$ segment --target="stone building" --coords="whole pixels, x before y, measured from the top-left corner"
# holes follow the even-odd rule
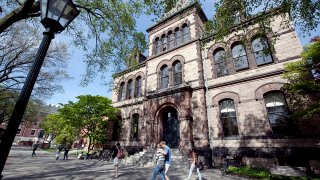
[[[306,157],[308,161],[316,163],[319,158],[317,154],[319,139],[315,138],[319,135],[320,123],[316,122],[297,121],[293,123],[286,118],[290,111],[281,88],[286,81],[281,77],[284,71],[284,63],[299,60],[302,48],[293,27],[284,27],[281,23],[286,17],[281,16],[275,11],[270,12],[271,28],[267,34],[259,36],[259,26],[251,21],[240,16],[235,16],[235,22],[239,24],[233,29],[231,34],[218,42],[213,34],[209,36],[203,37],[203,27],[207,17],[197,3],[184,3],[173,11],[168,13],[160,22],[147,29],[149,46],[148,57],[139,56],[137,65],[115,75],[114,85],[117,90],[113,92],[113,105],[121,109],[122,128],[121,133],[121,143],[128,148],[135,148],[140,149],[147,146],[151,146],[164,139],[171,148],[179,148],[183,151],[195,147],[204,156],[209,156],[217,165],[225,155],[239,155],[243,163],[266,166],[274,164],[293,163],[297,162],[289,162],[292,156],[299,160]],[[241,25],[245,25],[247,29],[241,29]],[[272,47],[273,51],[265,51]]]

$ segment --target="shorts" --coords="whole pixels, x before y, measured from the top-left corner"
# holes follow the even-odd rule
[[[165,164],[165,175],[167,175],[168,170],[171,164]]]
[[[113,160],[113,162],[114,166],[118,166],[120,162],[120,161],[116,156]]]

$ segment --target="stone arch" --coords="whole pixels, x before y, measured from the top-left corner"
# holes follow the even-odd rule
[[[145,74],[142,72],[140,71],[135,74],[135,79],[139,76],[143,79],[141,80],[145,80]]]
[[[248,39],[249,43],[250,41],[250,46],[248,48],[252,54],[253,58],[254,57],[252,47],[252,42],[254,39],[255,38],[260,36],[266,38],[268,45],[271,50],[271,53],[270,53],[274,62],[276,63],[280,62],[279,61],[275,54],[275,51],[271,49],[273,49],[274,49],[271,42],[272,42],[272,38],[276,35],[275,34],[271,29],[268,29],[268,32],[265,34],[259,34],[259,30],[263,29],[261,28],[255,28],[251,30],[244,36]]]
[[[282,91],[281,89],[285,83],[281,82],[274,82],[270,83],[264,84],[260,86],[255,90],[255,94],[256,100],[262,100],[264,99],[263,96],[265,93],[272,91]]]
[[[218,107],[219,105],[219,101],[221,101],[223,99],[233,99],[235,103],[236,104],[237,104],[241,103],[239,94],[234,92],[228,91],[227,92],[223,92],[219,93],[212,98],[213,106],[214,106]]]
[[[208,58],[210,59],[211,69],[212,77],[215,78],[217,77],[217,75],[215,71],[215,63],[214,57],[213,55],[216,50],[220,49],[220,48],[225,50],[226,55],[227,67],[228,71],[230,72],[232,68],[232,66],[230,58],[231,50],[227,44],[228,43],[222,42],[218,42],[214,44],[208,49]]]
[[[163,60],[158,64],[157,69],[157,88],[160,89],[161,77],[161,72],[160,74],[161,66],[162,68],[165,64],[166,65],[168,66],[169,74],[169,80],[170,78],[170,71],[172,67],[172,65],[171,65],[169,60]],[[170,82],[169,83],[170,85]]]

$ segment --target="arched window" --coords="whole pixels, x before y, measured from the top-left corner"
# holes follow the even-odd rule
[[[181,43],[181,32],[179,28],[176,28],[175,33],[176,42],[176,46],[179,46]]]
[[[183,26],[183,42],[185,42],[189,41],[189,40],[190,36],[189,38],[190,34],[190,29],[185,23]]]
[[[167,41],[169,41],[168,44],[168,46],[169,44],[168,49],[170,49],[174,47],[174,35],[171,30],[168,34],[168,36],[169,40]]]
[[[216,69],[217,77],[223,76],[228,74],[227,64],[226,57],[224,49],[217,49],[219,50],[215,51],[214,56],[214,62]]]
[[[266,38],[258,37],[252,41],[252,45],[253,53],[254,53],[257,65],[261,65],[266,64],[273,62],[272,57],[270,53],[270,51]]]
[[[182,66],[180,62],[179,61],[177,62],[173,65],[173,73],[174,85],[178,85],[182,83]]]
[[[220,119],[222,123],[224,137],[231,136],[236,136],[239,134],[238,129],[237,119],[234,101],[231,99],[224,99],[219,102],[220,112]]]
[[[272,130],[274,134],[286,134],[288,127],[287,128],[288,123],[287,118],[288,120],[289,111],[284,95],[281,91],[273,91],[268,93],[264,94],[264,98],[267,110],[269,122],[271,126]]]
[[[141,76],[139,76],[136,78],[135,86],[136,86],[135,91],[136,93],[135,92],[136,97],[141,97],[142,95],[142,80]]]
[[[118,100],[119,101],[121,101],[125,99],[125,91],[124,86],[125,88],[125,84],[123,81],[120,85],[119,89]]]
[[[155,55],[159,54],[160,52],[160,39],[158,38],[156,38],[155,43]]]
[[[127,87],[127,99],[129,99],[133,98],[133,81],[131,78],[128,82]]]
[[[238,70],[244,69],[249,67],[249,66],[246,53],[245,48],[243,44],[237,43],[239,44],[234,45],[232,49],[232,55],[234,63],[234,65],[237,71]]]
[[[166,88],[168,87],[169,83],[169,77],[168,66],[164,65],[161,69],[160,71],[162,72],[160,72],[161,78],[160,87],[161,89]]]
[[[133,140],[138,140],[138,136],[139,122],[139,114],[133,114],[132,119],[132,136]]]
[[[161,39],[162,39],[162,51],[166,51],[167,45],[167,38],[164,34]]]

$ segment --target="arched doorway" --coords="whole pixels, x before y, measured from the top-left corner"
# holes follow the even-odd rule
[[[178,148],[179,146],[180,135],[179,120],[178,114],[177,110],[173,107],[172,106],[168,106],[163,109],[161,114],[160,116],[162,121],[163,129],[162,136],[163,134],[162,139],[166,141],[167,145],[171,148]]]

